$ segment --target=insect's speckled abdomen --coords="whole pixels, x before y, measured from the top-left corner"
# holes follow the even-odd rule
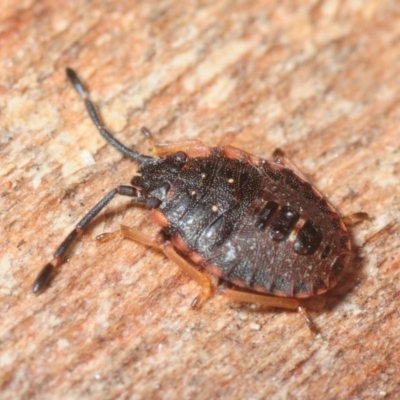
[[[67,68],[66,73],[73,86],[85,104],[88,114],[104,139],[122,153],[140,166],[130,185],[119,185],[112,189],[90,209],[62,241],[54,253],[53,260],[45,264],[32,285],[32,291],[37,294],[43,291],[54,276],[57,269],[64,261],[71,246],[100,212],[117,196],[131,197],[133,204],[141,204],[150,209],[163,234],[150,237],[137,230],[122,226],[117,232],[101,234],[100,241],[119,236],[127,237],[149,246],[160,248],[166,255],[204,288],[205,299],[212,295],[213,289],[212,281],[202,273],[203,269],[233,284],[280,297],[310,297],[333,288],[349,260],[351,247],[348,233],[340,215],[283,155],[281,151],[276,152],[272,163],[231,146],[212,148],[195,139],[172,143],[155,144],[156,157],[141,154],[118,141],[103,124],[83,84],[73,69]],[[277,303],[271,296],[251,295],[225,287],[221,292],[232,299],[302,309],[297,299],[281,299]]]
[[[159,207],[169,224],[164,230],[180,250],[185,253],[203,267],[233,283],[267,293],[293,297],[308,297],[325,291],[334,286],[349,258],[350,244],[348,233],[338,214],[312,186],[286,167],[259,159],[240,159],[226,157],[222,149],[213,149],[212,156],[189,159],[174,181],[166,197]]]

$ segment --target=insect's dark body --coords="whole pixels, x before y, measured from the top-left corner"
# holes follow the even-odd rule
[[[338,214],[310,184],[285,166],[258,158],[229,146],[223,148],[209,148],[209,155],[185,159],[182,153],[165,157],[142,165],[132,183],[145,197],[159,200],[154,202],[155,220],[162,226],[163,232],[179,251],[210,272],[240,286],[275,295],[293,297],[307,297],[324,292],[334,286],[349,257],[350,251],[350,241],[347,231]]]
[[[74,71],[67,68],[67,74],[74,87],[84,101],[89,115],[102,136],[123,154],[139,164],[139,169],[130,186],[118,186],[105,195],[78,223],[57,248],[53,260],[44,266],[34,282],[32,289],[34,293],[40,293],[50,281],[56,268],[65,260],[66,253],[76,239],[105,206],[117,195],[132,197],[135,203],[143,203],[152,211],[155,222],[161,227],[163,235],[156,238],[138,236],[134,229],[120,227],[121,234],[147,245],[158,247],[203,287],[207,298],[212,294],[211,281],[197,270],[193,264],[235,285],[281,297],[304,298],[325,292],[334,286],[349,260],[351,247],[348,232],[339,214],[305,178],[282,157],[277,157],[272,163],[230,146],[211,148],[196,140],[172,144],[163,144],[156,147],[159,158],[143,155],[123,145],[104,127],[86,90]],[[277,304],[264,296],[242,297],[225,289],[225,295],[234,299],[259,302],[269,305]],[[277,305],[289,308],[301,308],[297,299],[285,299]]]

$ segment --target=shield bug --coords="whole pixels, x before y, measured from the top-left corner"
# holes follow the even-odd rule
[[[273,161],[268,161],[231,146],[210,147],[197,140],[159,144],[155,146],[156,157],[143,155],[123,145],[103,125],[86,89],[73,70],[68,68],[66,72],[71,83],[84,102],[88,113],[101,135],[114,147],[139,165],[138,173],[133,178],[130,185],[121,185],[113,189],[90,210],[62,242],[54,254],[54,259],[43,267],[32,287],[33,293],[39,293],[47,286],[56,268],[62,263],[71,244],[105,206],[117,195],[128,196],[151,211],[154,221],[162,228],[156,237],[147,237],[133,229],[123,226],[118,231],[101,235],[99,240],[106,240],[119,235],[159,249],[202,286],[203,294],[195,303],[205,300],[213,294],[214,286],[209,275],[213,275],[228,283],[230,287],[222,287],[221,293],[234,300],[302,310],[300,300],[323,293],[335,286],[350,258],[351,248],[350,238],[343,219],[338,212],[279,151],[275,152]]]

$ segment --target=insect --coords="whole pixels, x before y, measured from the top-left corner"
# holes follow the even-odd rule
[[[151,211],[154,222],[162,229],[155,237],[146,236],[134,229],[123,226],[117,231],[100,235],[100,240],[107,240],[116,236],[123,236],[146,245],[159,248],[203,288],[202,295],[195,299],[194,305],[198,305],[208,299],[216,290],[210,275],[230,284],[219,289],[222,294],[234,300],[258,303],[303,311],[301,299],[321,294],[335,286],[350,258],[351,244],[344,220],[336,210],[279,151],[274,152],[274,161],[268,161],[231,146],[210,147],[197,140],[159,144],[155,146],[156,157],[141,154],[123,145],[104,126],[83,84],[72,69],[67,68],[66,73],[74,88],[84,101],[88,114],[105,140],[139,165],[138,173],[133,177],[130,185],[120,185],[113,189],[90,210],[62,242],[54,254],[54,259],[45,265],[34,282],[32,289],[35,294],[43,291],[52,278],[54,271],[63,261],[70,246],[102,209],[117,195],[132,197],[134,203],[142,204]]]

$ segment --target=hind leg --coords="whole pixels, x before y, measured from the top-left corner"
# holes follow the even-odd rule
[[[275,297],[257,293],[247,292],[236,289],[229,289],[224,287],[220,287],[219,291],[222,295],[232,300],[236,301],[264,305],[262,306],[275,307],[296,310],[302,315],[307,325],[311,332],[316,333],[317,330],[311,319],[309,317],[305,309],[301,304],[299,300],[294,298],[280,297]]]

